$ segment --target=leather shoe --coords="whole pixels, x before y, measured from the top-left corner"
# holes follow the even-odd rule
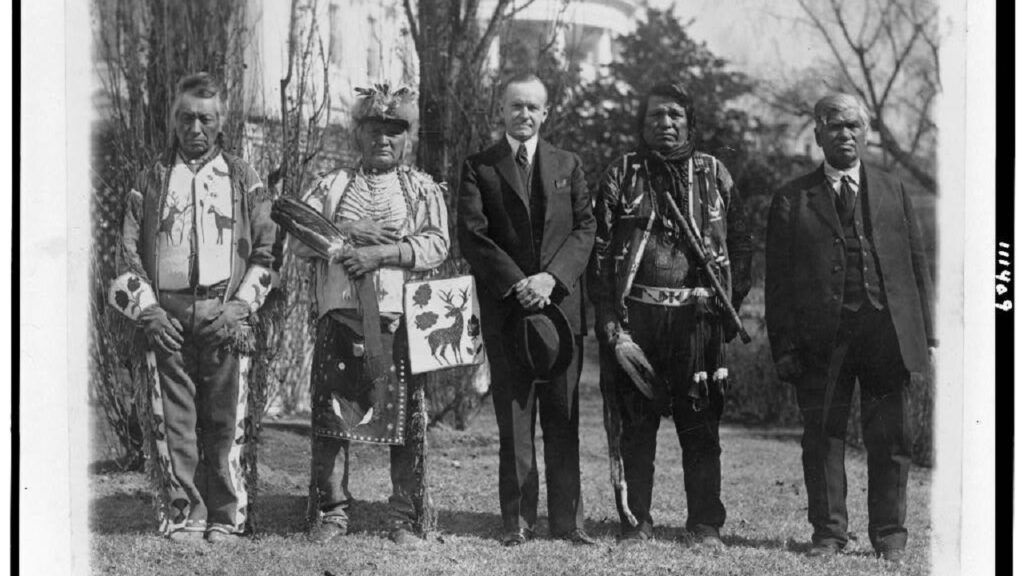
[[[324,544],[336,538],[343,536],[347,533],[347,526],[337,522],[325,520],[319,522],[311,528],[307,536],[310,541],[319,544]]]
[[[896,565],[901,565],[904,561],[904,549],[886,549],[878,552],[878,556],[882,559]]]
[[[720,550],[726,547],[720,536],[718,530],[712,527],[700,527],[692,531],[694,545],[703,548],[711,550]]]
[[[841,547],[837,543],[829,541],[814,543],[807,553],[807,557],[818,558],[825,558],[838,555]]]
[[[517,546],[525,543],[528,539],[532,537],[532,532],[526,529],[521,528],[519,529],[506,532],[502,537],[501,541],[503,546]]]
[[[403,527],[399,527],[392,530],[388,537],[400,548],[412,549],[418,548],[426,544],[426,541],[408,529]]]
[[[581,528],[577,528],[567,533],[558,536],[558,538],[569,542],[575,545],[596,545],[597,541],[592,538]]]

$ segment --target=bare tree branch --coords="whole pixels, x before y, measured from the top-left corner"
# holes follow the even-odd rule
[[[499,26],[503,21],[502,17],[507,6],[511,4],[512,0],[498,0],[493,11],[491,16],[488,20],[485,29],[478,42],[471,52],[471,62],[477,62],[481,60],[481,55],[489,47],[490,43],[497,31]]]
[[[932,102],[940,88],[938,60],[937,10],[929,0],[872,0],[865,3],[863,15],[850,15],[849,3],[833,0],[821,6],[813,0],[795,0],[806,18],[805,23],[818,33],[832,56],[836,72],[846,85],[834,87],[854,91],[868,106],[880,138],[876,146],[895,162],[904,168],[927,189],[934,190],[935,185],[928,159],[933,152],[935,124],[931,119]],[[794,86],[789,91],[777,92],[766,102],[774,109],[793,114],[805,113],[793,94],[806,87]]]
[[[925,102],[918,114],[918,123],[911,141],[909,153],[913,155],[917,154],[921,139],[925,133],[933,130],[935,126],[930,119],[928,112],[933,101],[936,96],[936,92],[931,92],[925,96]]]
[[[858,62],[866,86],[864,90],[857,89],[863,97],[865,94],[870,101],[874,109],[878,110],[878,101],[871,72],[871,66],[866,60],[866,52],[863,46],[856,43],[850,35],[848,27],[841,10],[841,6],[839,0],[830,0],[830,2],[836,22],[848,45],[854,53]],[[854,86],[859,86],[855,82]]]
[[[533,4],[536,0],[527,0],[517,7],[516,7],[505,15],[506,19],[509,20],[513,19],[516,15],[523,11]]]
[[[479,0],[465,0],[465,6],[460,15],[457,12],[453,20],[453,32],[457,35],[463,35],[466,31],[466,24],[476,21],[479,8]],[[459,3],[455,1],[453,8],[457,7]]]
[[[930,190],[935,191],[936,185],[934,177],[922,168],[916,160],[907,152],[900,145],[885,123],[880,121],[877,126],[883,149],[892,154],[894,160],[906,169],[924,186]]]
[[[541,54],[545,54],[549,52],[558,39],[558,31],[564,22],[564,18],[571,0],[561,0],[559,10],[552,22],[553,23],[552,32],[549,39],[540,47],[539,52]]]
[[[484,53],[488,48],[501,27],[514,19],[516,15],[531,6],[536,0],[528,0],[517,6],[510,0],[498,0],[492,15],[488,21],[485,30],[476,46],[472,51],[472,57],[471,62],[476,63],[480,62]],[[506,12],[506,8],[511,4],[514,8]]]
[[[807,0],[796,0],[811,21],[813,27],[817,29],[826,42],[835,59],[838,66],[850,85],[856,90],[861,97],[866,99],[866,96],[859,86],[846,64],[845,60],[840,51],[836,43],[832,40],[832,36],[830,32],[822,21],[809,5]]]
[[[890,17],[889,13],[892,8],[892,3],[888,3],[880,4],[880,2],[874,2],[875,9],[881,9],[881,14],[879,17],[879,25],[875,26],[872,36],[867,42],[861,42],[867,52],[872,51],[881,37],[881,33],[886,27],[884,24],[889,21]],[[867,13],[871,4],[865,3],[865,19],[862,26],[868,25],[869,17]]]
[[[933,6],[929,13],[920,18],[917,12],[918,2],[911,2],[911,9],[909,10],[905,7],[903,3],[895,3],[896,9],[900,10],[901,14],[909,20],[920,24],[921,37],[929,49],[929,54],[936,77],[935,81],[935,85],[941,87],[938,32],[939,31],[935,30],[939,11],[937,6]]]
[[[915,24],[913,33],[902,50],[894,59],[892,71],[880,97],[879,102],[879,107],[884,107],[893,86],[913,48],[919,36],[921,29],[919,25]],[[892,47],[895,53],[897,48],[895,40],[891,32],[888,34],[892,39]]]
[[[403,6],[409,26],[410,33],[417,51],[421,50],[421,43],[418,24],[412,10],[411,0],[403,0]]]

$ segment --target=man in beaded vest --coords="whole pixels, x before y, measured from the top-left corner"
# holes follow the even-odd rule
[[[400,165],[416,110],[416,99],[406,87],[393,90],[387,84],[356,90],[361,96],[353,114],[361,162],[355,170],[341,168],[318,178],[304,200],[337,226],[348,240],[328,261],[292,237],[289,248],[300,257],[312,260],[316,334],[312,373],[313,437],[310,539],[323,544],[347,533],[347,510],[352,499],[348,486],[350,441],[390,444],[390,468],[393,492],[389,500],[391,539],[405,548],[423,544],[421,536],[432,527],[433,517],[424,471],[426,420],[422,380],[410,375],[402,303],[404,282],[422,277],[445,261],[449,252],[448,220],[444,197],[445,187],[417,169]]]
[[[587,280],[597,316],[603,393],[613,480],[622,529],[620,543],[630,546],[653,537],[652,498],[657,432],[662,418],[671,414],[682,451],[688,519],[686,525],[698,545],[721,547],[720,530],[727,515],[720,496],[721,480],[719,421],[723,408],[727,373],[724,363],[724,343],[733,338],[736,329],[728,325],[724,311],[670,207],[673,202],[714,259],[713,267],[737,311],[750,287],[751,240],[742,201],[726,168],[717,158],[694,149],[696,129],[692,99],[681,85],[667,83],[654,86],[641,103],[638,118],[640,145],[611,164],[599,184],[595,199],[597,237]],[[636,385],[627,370],[631,362],[616,359],[640,358],[656,375],[646,388]]]
[[[859,382],[864,443],[868,454],[868,536],[876,552],[885,559],[901,562],[908,535],[904,525],[910,453],[907,413],[908,384],[924,382],[929,366],[929,347],[935,345],[931,312],[932,287],[930,271],[910,196],[901,181],[866,164],[861,158],[868,126],[868,115],[858,98],[845,94],[834,94],[821,99],[814,107],[815,137],[825,156],[822,166],[776,191],[769,212],[766,252],[766,322],[779,379],[794,383],[804,423],[803,466],[808,498],[808,518],[813,527],[811,556],[832,556],[842,549],[848,541],[844,457],[847,424],[855,380]]]
[[[176,542],[205,538],[212,542],[232,541],[246,526],[248,499],[243,471],[251,438],[251,416],[247,415],[249,356],[253,346],[252,321],[274,283],[281,253],[277,226],[270,218],[271,200],[255,171],[248,164],[221,148],[225,90],[221,83],[207,73],[185,76],[178,84],[171,112],[174,139],[171,148],[140,178],[138,187],[129,192],[122,227],[118,259],[120,276],[111,284],[110,303],[138,324],[146,339],[153,421],[155,475],[163,490],[161,507],[162,531]]]

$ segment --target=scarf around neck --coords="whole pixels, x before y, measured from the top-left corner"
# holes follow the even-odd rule
[[[677,145],[666,151],[656,150],[642,141],[638,149],[638,154],[644,159],[652,178],[663,179],[667,185],[667,193],[671,194],[684,214],[689,214],[688,203],[684,201],[686,190],[690,187],[688,163],[694,152],[693,138],[689,138],[686,142]],[[658,199],[655,205],[658,212],[664,212],[663,199]]]
[[[691,157],[694,151],[693,137],[684,142],[666,151],[660,151],[656,150],[641,140],[641,143],[638,150],[641,155],[647,159],[663,164],[677,164],[682,165]]]

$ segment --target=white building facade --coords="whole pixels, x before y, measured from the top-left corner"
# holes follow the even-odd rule
[[[346,123],[355,87],[383,81],[418,86],[418,60],[401,0],[320,0],[315,16],[318,42],[311,44],[314,66],[321,66],[320,50],[327,61],[332,123]],[[633,31],[639,2],[623,0],[535,0],[518,12],[488,50],[489,67],[497,71],[502,65],[502,48],[514,43],[536,48],[546,47],[558,53],[567,63],[578,64],[583,79],[594,79],[601,66],[611,63],[616,56],[615,37]],[[271,118],[280,116],[281,102],[280,82],[287,74],[290,3],[282,0],[249,0],[248,25],[253,32],[252,41],[247,47],[245,59],[247,66],[246,107],[250,116]],[[309,76],[317,93],[323,91],[323,70],[316,67]],[[493,12],[497,0],[481,0],[478,14],[488,18]]]

